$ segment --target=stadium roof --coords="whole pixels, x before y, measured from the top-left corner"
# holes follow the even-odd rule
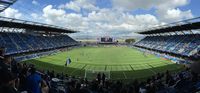
[[[17,1],[18,0],[0,0],[0,12],[2,12],[11,5]]]
[[[191,30],[200,29],[200,17],[198,17],[194,18],[185,20],[172,23],[165,25],[163,25],[159,26],[144,30],[145,31],[139,32],[137,33],[142,34],[153,34],[164,33],[169,32],[184,31]]]
[[[35,22],[22,20],[12,18],[2,17],[0,15],[0,27],[14,28],[25,29],[29,29],[31,31],[37,32],[38,30],[38,32],[42,31],[49,32],[66,33],[75,33],[78,31],[75,31],[62,27],[52,25]]]

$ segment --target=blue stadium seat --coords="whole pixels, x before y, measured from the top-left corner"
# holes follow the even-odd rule
[[[140,41],[134,44],[137,46],[144,47],[148,48],[162,51],[172,53],[178,54],[186,56],[191,56],[199,52],[200,50],[200,34],[191,34],[186,35],[181,35],[165,36],[148,36],[143,39]]]
[[[55,36],[44,36],[34,35],[19,33],[0,33],[0,47],[5,47],[5,51],[6,55],[8,55],[18,53],[28,52],[32,51],[36,51],[46,49],[52,49],[57,48],[64,47],[77,44],[77,41],[76,41],[68,36],[67,35]]]

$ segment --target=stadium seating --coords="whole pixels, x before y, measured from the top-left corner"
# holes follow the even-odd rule
[[[53,71],[44,71],[46,70],[38,71],[34,71],[35,67],[33,64],[19,63],[15,64],[17,65],[13,65],[11,72],[6,69],[2,70],[4,72],[2,76],[2,80],[8,80],[5,82],[0,81],[0,91],[1,93],[35,93],[31,88],[35,86],[29,86],[33,84],[38,86],[41,82],[29,82],[32,81],[38,81],[36,80],[42,81],[40,86],[39,87],[40,91],[46,91],[41,93],[196,93],[200,91],[200,83],[199,74],[192,71],[191,69],[187,68],[186,69],[179,72],[175,73],[168,71],[164,73],[158,73],[147,79],[146,82],[142,81],[138,81],[137,79],[133,81],[131,79],[129,83],[127,83],[120,81],[114,81],[106,79],[103,83],[103,79],[99,79],[102,81],[98,81],[98,79],[90,80],[89,80],[82,78],[77,78],[73,76],[64,75],[63,73],[56,73]],[[18,82],[19,86],[19,87],[15,88],[17,92],[1,92],[2,91],[4,91],[12,89],[14,87],[10,84],[13,84],[12,80],[16,80],[17,79],[24,81],[22,82]],[[8,79],[4,78],[14,74],[15,74],[19,75]],[[7,84],[7,82],[11,83],[6,87],[5,88],[3,84]],[[37,77],[37,80],[33,79]]]
[[[0,47],[4,47],[5,49],[5,54],[8,55],[18,53],[28,52],[31,51],[35,51],[47,49],[52,49],[56,48],[69,46],[77,44],[77,42],[68,36],[67,35],[55,36],[42,36],[26,34],[18,33],[0,33]]]
[[[182,55],[187,56],[192,56],[199,52],[200,50],[200,34],[189,34],[187,35],[181,35],[165,36],[148,36],[143,39],[140,41],[134,44],[136,45],[136,46],[148,48],[157,50],[165,52],[173,53]]]

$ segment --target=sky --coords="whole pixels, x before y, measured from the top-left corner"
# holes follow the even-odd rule
[[[141,36],[135,32],[137,32],[153,27],[169,23],[200,16],[200,0],[18,0],[15,4],[5,10],[4,12],[0,13],[0,16],[10,17],[20,19],[33,21],[38,22],[55,25],[65,27],[77,31],[81,32],[69,35],[75,38],[96,37],[108,36],[115,37],[121,37],[126,38],[128,37]]]

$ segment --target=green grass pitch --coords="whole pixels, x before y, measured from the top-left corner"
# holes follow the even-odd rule
[[[183,69],[183,66],[175,64],[167,60],[162,59],[150,54],[146,55],[146,56],[141,52],[136,49],[128,47],[104,46],[100,46],[102,47],[86,47],[76,48],[68,51],[62,52],[60,52],[54,55],[48,56],[43,57],[35,59],[25,61],[25,62],[35,64],[37,68],[44,70],[55,70],[55,72],[59,73],[63,72],[68,74],[69,75],[80,77],[84,77],[85,75],[85,71],[105,71],[110,73],[110,78],[114,80],[117,79],[136,79],[134,78],[140,79],[148,77],[153,75],[157,73],[158,72],[164,72],[167,70],[172,71],[170,72],[175,72],[180,70]],[[70,57],[72,61],[72,63],[66,67],[64,66],[68,57]],[[86,77],[89,78],[95,78],[91,76],[89,76]]]

